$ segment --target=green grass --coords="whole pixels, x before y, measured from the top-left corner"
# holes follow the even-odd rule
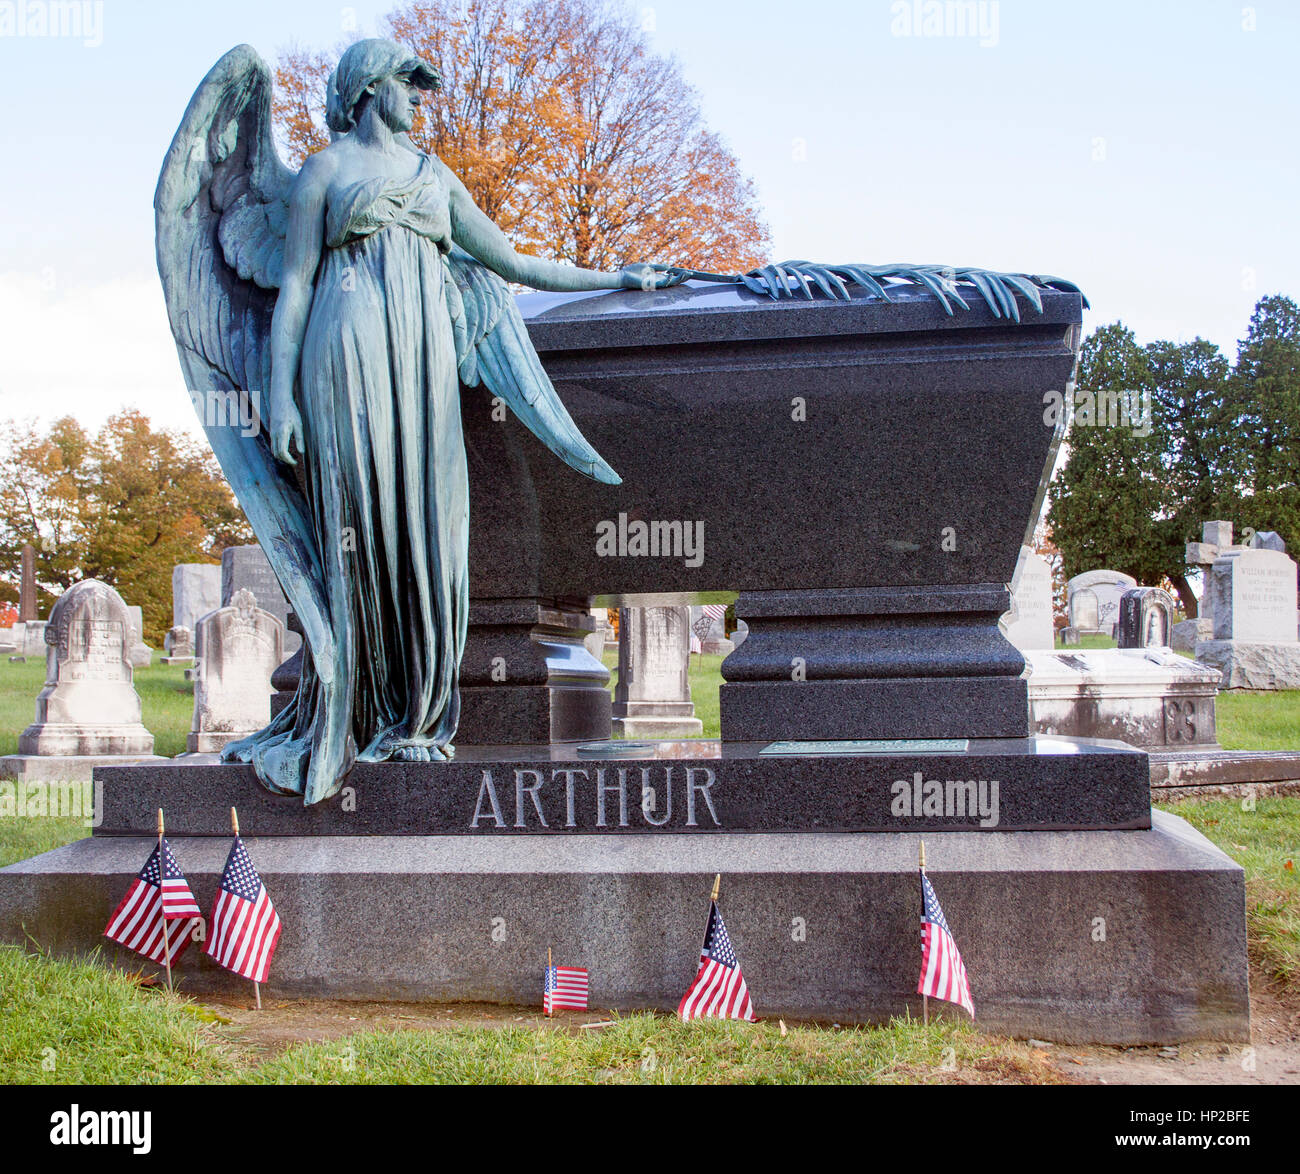
[[[1049,1082],[1061,1080],[1040,1060],[1015,1043],[986,1036],[951,1017],[936,1017],[927,1027],[914,1019],[896,1019],[883,1026],[838,1028],[793,1025],[782,1035],[779,1023],[684,1023],[653,1012],[613,1017],[610,1026],[583,1031],[560,1020],[532,1025],[451,1025],[426,1031],[367,1030],[326,1043],[296,1045],[267,1060],[220,1012],[89,961],[60,961],[0,945],[0,1083],[158,1084],[163,1083],[343,1084],[583,1084],[828,1083]]]
[[[1080,634],[1079,644],[1067,646],[1062,643],[1058,635],[1057,644],[1057,649],[1066,649],[1075,647],[1083,649],[1112,649],[1118,647],[1115,638],[1102,634]]]
[[[1216,722],[1219,742],[1226,748],[1244,750],[1300,750],[1300,690],[1269,692],[1233,691],[1219,692],[1216,701]]]
[[[0,1083],[176,1084],[212,1082],[233,1075],[235,1068],[207,1021],[211,1017],[202,1008],[159,991],[141,989],[132,977],[89,961],[71,962],[26,954],[18,946],[0,946]]]
[[[1249,800],[1187,801],[1159,806],[1188,821],[1244,867],[1246,875],[1248,944],[1253,962],[1277,982],[1293,989],[1300,987],[1300,796],[1275,796]]]
[[[91,834],[80,816],[57,816],[50,817],[29,817],[17,818],[0,815],[0,868],[45,852]]]
[[[161,666],[156,661],[151,667],[135,670],[135,686],[141,698],[144,725],[155,737],[155,753],[170,757],[184,752],[193,714],[193,685],[185,680],[183,666]],[[29,657],[26,664],[10,664],[6,658],[0,658],[0,754],[16,754],[19,733],[34,720],[36,698],[44,683],[45,667],[43,659]]]

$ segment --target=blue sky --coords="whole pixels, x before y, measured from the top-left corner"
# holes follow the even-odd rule
[[[1142,339],[1208,337],[1233,354],[1257,297],[1278,291],[1300,297],[1300,86],[1300,6],[1288,0],[1246,5],[1217,0],[984,1],[984,31],[938,36],[910,26],[924,1],[884,0],[662,0],[632,6],[652,27],[655,47],[677,56],[712,125],[741,156],[773,229],[775,259],[940,262],[1063,275],[1079,283],[1094,303],[1090,326],[1122,318]],[[219,4],[104,0],[92,39],[4,36],[4,16],[29,0],[0,0],[0,89],[7,112],[3,140],[7,180],[0,188],[0,417],[73,413],[93,424],[128,403],[165,424],[188,425],[190,417],[154,271],[151,198],[163,154],[196,83],[225,49],[246,40],[269,58],[288,45],[331,47],[353,28],[371,35],[392,3],[226,0]]]

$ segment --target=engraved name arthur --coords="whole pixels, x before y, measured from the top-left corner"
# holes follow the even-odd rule
[[[717,780],[712,767],[668,765],[662,767],[520,768],[500,773],[500,783],[489,768],[483,770],[470,828],[474,830],[507,829],[523,830],[593,828],[665,827],[675,822],[683,828],[721,827],[711,791]]]

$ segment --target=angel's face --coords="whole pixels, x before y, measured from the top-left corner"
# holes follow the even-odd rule
[[[417,111],[421,103],[419,88],[414,85],[409,74],[400,74],[383,79],[375,85],[373,100],[377,113],[394,133],[409,132],[413,126]]]

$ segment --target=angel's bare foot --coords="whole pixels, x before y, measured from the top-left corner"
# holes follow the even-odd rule
[[[453,760],[455,756],[455,749],[454,745],[448,744],[439,748],[447,761]]]
[[[392,756],[393,760],[409,762],[426,762],[431,761],[430,748],[414,745],[407,745],[396,748]]]

